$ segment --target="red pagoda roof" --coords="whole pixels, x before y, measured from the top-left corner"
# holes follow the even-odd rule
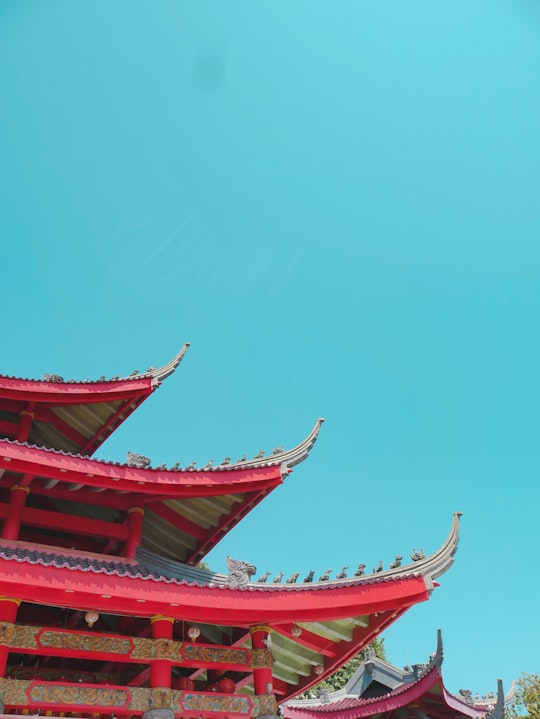
[[[306,458],[317,439],[323,420],[319,419],[306,439],[290,450],[276,449],[271,455],[214,466],[179,468],[135,466],[149,461],[137,455],[131,455],[132,462],[120,464],[35,446],[10,440],[0,440],[0,488],[14,486],[25,476],[32,476],[32,502],[41,496],[54,503],[69,502],[79,505],[77,512],[89,512],[94,519],[104,519],[112,509],[116,512],[114,525],[109,529],[114,537],[120,514],[135,506],[145,509],[143,546],[164,556],[195,564],[244,516],[271,491],[280,484],[293,467]],[[37,513],[29,505],[22,514],[29,516]]]
[[[202,638],[208,631],[216,641],[216,631],[220,636],[218,643],[229,645],[234,637],[235,646],[249,646],[249,626],[264,621],[272,629],[275,691],[283,697],[295,696],[333,672],[377,636],[398,617],[417,602],[426,600],[435,586],[435,579],[452,564],[459,537],[459,515],[455,515],[449,536],[438,551],[408,566],[391,569],[368,576],[295,584],[268,584],[248,581],[238,587],[234,576],[212,573],[177,562],[155,563],[163,559],[144,551],[134,560],[106,557],[83,552],[63,551],[24,542],[1,540],[0,545],[0,595],[11,596],[15,593],[24,602],[35,601],[35,587],[39,585],[40,603],[56,603],[60,595],[69,596],[70,603],[82,609],[134,617],[161,614],[200,624]]]
[[[481,699],[472,700],[472,696],[466,700],[465,693],[459,697],[447,691],[443,683],[442,672],[443,653],[441,634],[439,629],[437,648],[427,663],[402,670],[369,653],[344,688],[332,693],[322,690],[318,698],[287,701],[281,707],[284,719],[319,719],[323,716],[328,719],[366,719],[370,717],[385,719],[401,716],[407,707],[421,711],[420,717],[442,719],[484,719],[488,716],[492,719],[503,719],[505,706],[512,700],[512,692],[504,696],[501,679],[498,683],[498,693]]]
[[[45,375],[43,380],[20,378],[0,375],[0,436],[26,441],[34,445],[85,455],[91,455],[111,434],[179,365],[189,346],[187,342],[175,357],[161,368],[151,368],[142,373],[135,372],[127,377],[100,378],[93,381],[88,380],[82,381],[67,380],[57,375]],[[30,420],[24,425],[24,417]]]
[[[173,627],[173,638],[185,641],[184,622],[199,625],[203,645],[244,648],[251,647],[250,629],[263,623],[271,628],[274,690],[280,698],[294,697],[332,673],[417,602],[428,600],[438,577],[452,564],[459,540],[459,515],[455,514],[449,536],[440,549],[427,557],[413,550],[409,566],[400,566],[400,561],[365,577],[359,567],[355,576],[331,579],[326,574],[313,582],[313,572],[298,583],[299,572],[280,585],[280,577],[267,584],[264,577],[252,582],[255,566],[227,558],[229,574],[211,572],[195,566],[229,530],[288,475],[292,468],[307,457],[318,437],[323,420],[319,420],[305,439],[290,450],[277,447],[270,453],[231,462],[228,457],[220,466],[153,467],[147,457],[130,453],[125,463],[106,462],[88,457],[178,364],[188,345],[164,368],[129,377],[78,383],[49,375],[42,381],[0,377],[0,519],[4,519],[4,539],[0,539],[0,596],[15,597],[22,602],[17,617],[35,626],[37,609],[57,625],[66,607],[76,614],[90,610],[100,613],[102,622],[116,634],[122,624],[122,635],[137,636],[137,623],[157,615],[180,619]],[[251,692],[252,672],[237,672],[236,687]]]

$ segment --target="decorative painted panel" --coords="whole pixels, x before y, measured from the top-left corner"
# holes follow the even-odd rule
[[[252,719],[277,712],[277,702],[273,695],[252,696],[237,694],[207,693],[156,688],[152,689],[101,685],[86,685],[35,680],[0,679],[0,695],[7,710],[13,707],[29,708],[33,710],[78,711],[86,708],[97,713],[107,713],[112,709],[131,714],[141,714],[151,708],[171,708],[179,715],[208,714],[218,717],[236,715]]]
[[[126,662],[149,663],[157,659],[165,659],[177,665],[182,664],[197,667],[227,666],[234,669],[246,669],[272,667],[273,659],[270,651],[266,649],[243,649],[187,642],[181,642],[168,639],[132,638],[94,632],[59,630],[0,622],[0,644],[10,647],[13,651],[55,655],[88,657],[92,655],[102,658],[106,655],[112,659],[119,658]]]

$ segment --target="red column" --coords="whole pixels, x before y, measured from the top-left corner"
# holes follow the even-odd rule
[[[157,659],[152,661],[150,665],[150,684],[151,688],[171,688],[171,670],[172,664],[170,660]],[[161,615],[156,615],[151,618],[152,632],[153,639],[164,639],[171,640],[173,633],[173,626],[174,618]]]
[[[34,417],[33,409],[35,405],[33,402],[28,405],[28,409],[24,410],[20,413],[20,420],[19,425],[15,439],[20,442],[26,442],[28,439],[32,422]]]
[[[16,618],[18,608],[21,602],[17,599],[13,599],[5,597],[0,597],[0,621],[12,623]],[[0,677],[4,676],[10,649],[8,646],[0,644]]]
[[[27,496],[30,491],[29,487],[14,485],[11,488],[11,493],[8,514],[4,522],[2,533],[2,538],[12,540],[18,539],[21,524],[22,514],[26,501]]]
[[[128,538],[125,547],[125,556],[128,558],[134,558],[136,553],[137,548],[141,542],[142,528],[144,516],[144,509],[140,507],[132,507],[127,511],[128,517]]]
[[[33,478],[32,475],[25,474],[20,481],[20,485],[15,485],[11,487],[11,493],[8,514],[4,522],[1,538],[14,540],[18,539],[21,524],[22,512],[26,502],[27,495],[30,491],[29,486]],[[15,439],[20,442],[26,442],[29,436],[30,430],[34,415],[33,410],[36,403],[30,403],[27,409],[20,412],[20,420]]]
[[[271,667],[265,667],[261,668],[257,668],[253,670],[254,684],[255,695],[273,694],[273,686],[272,671]],[[267,639],[269,635],[269,627],[262,625],[254,625],[250,630],[252,645],[252,649],[267,649]]]

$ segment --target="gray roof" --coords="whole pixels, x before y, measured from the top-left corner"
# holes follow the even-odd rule
[[[391,694],[399,695],[410,686],[418,682],[435,669],[442,680],[441,668],[444,656],[441,629],[437,633],[437,647],[426,664],[416,664],[411,667],[399,668],[377,657],[368,649],[364,659],[347,683],[342,689],[332,692],[323,692],[316,698],[291,700],[284,703],[283,708],[305,709],[307,714],[322,710],[326,713],[339,712],[344,710],[373,704]],[[470,717],[484,716],[493,719],[504,719],[506,706],[514,700],[514,683],[508,693],[504,694],[502,682],[499,678],[497,682],[497,693],[486,697],[473,697],[467,692],[460,692],[461,696],[452,695],[443,687],[443,693],[454,708],[459,708],[463,715],[468,715],[466,707],[470,707]],[[378,694],[374,697],[369,691],[374,682],[378,685]]]

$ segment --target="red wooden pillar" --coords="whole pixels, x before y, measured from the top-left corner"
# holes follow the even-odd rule
[[[158,659],[152,661],[150,665],[150,684],[151,688],[171,688],[171,671],[172,663],[170,660]],[[153,639],[164,639],[171,640],[173,633],[173,626],[174,618],[161,615],[156,615],[151,618],[152,633]]]
[[[273,694],[273,686],[272,671],[271,667],[253,668],[254,685],[255,695]],[[267,639],[269,635],[269,627],[262,625],[255,625],[250,628],[251,640],[253,649],[268,649]]]
[[[33,409],[35,405],[34,403],[30,403],[27,409],[22,411],[19,416],[20,416],[19,426],[16,435],[15,439],[20,442],[26,442],[28,439],[32,422],[34,417]]]
[[[32,475],[25,474],[19,484],[11,487],[11,493],[8,514],[4,522],[1,536],[5,539],[15,540],[19,538],[22,515],[28,493],[30,492],[29,485],[33,479]],[[15,438],[19,442],[27,442],[34,415],[33,411],[35,404],[30,402],[27,409],[21,412],[19,424]]]
[[[21,600],[4,597],[0,597],[0,621],[12,623],[15,621],[19,605]],[[4,676],[9,653],[9,646],[0,644],[0,677]]]
[[[12,540],[18,540],[22,517],[22,514],[30,488],[25,486],[13,485],[11,491],[8,514],[4,522],[2,533],[2,538]]]
[[[134,558],[136,553],[137,547],[140,545],[142,533],[142,528],[144,516],[144,509],[140,507],[132,507],[127,511],[128,531],[128,538],[125,547],[125,556],[128,558]]]

